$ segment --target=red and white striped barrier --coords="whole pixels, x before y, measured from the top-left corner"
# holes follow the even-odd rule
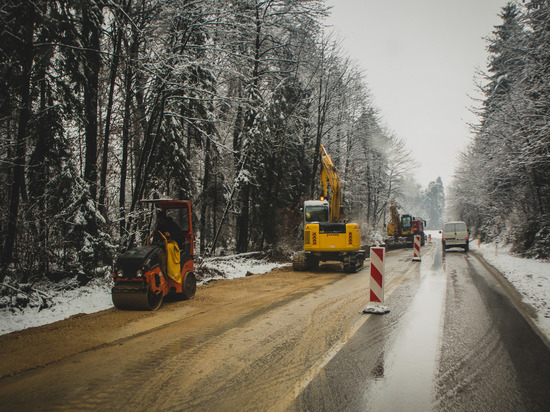
[[[379,305],[384,302],[385,267],[384,256],[385,258],[385,248],[381,247],[370,247],[370,302],[372,303],[363,310],[364,313],[370,313],[381,314],[388,313],[389,309],[385,306]]]
[[[385,252],[385,248],[379,247],[370,247],[370,302],[383,303],[384,301],[384,290],[385,266],[384,262]]]
[[[421,261],[420,253],[421,237],[420,235],[415,235],[414,238],[413,257],[412,261]]]

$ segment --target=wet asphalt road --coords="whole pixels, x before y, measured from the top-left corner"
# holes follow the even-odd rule
[[[472,253],[465,253],[460,249],[451,249],[444,253],[438,242],[422,260],[414,274],[398,287],[385,302],[392,311],[385,315],[371,315],[357,332],[300,394],[292,408],[296,410],[339,411],[541,411],[550,411],[550,350],[517,309],[504,281]]]

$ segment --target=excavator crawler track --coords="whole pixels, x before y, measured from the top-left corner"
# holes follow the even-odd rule
[[[306,254],[303,252],[299,252],[295,254],[294,254],[292,263],[294,272],[295,271],[304,271],[307,269],[306,258]]]
[[[364,254],[358,253],[360,254],[351,254],[346,256],[343,261],[344,267],[344,271],[347,273],[355,273],[359,271],[363,266],[364,262]]]

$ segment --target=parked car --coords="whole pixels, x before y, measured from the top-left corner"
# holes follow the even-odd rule
[[[459,221],[452,221],[444,224],[442,232],[442,246],[444,250],[454,247],[462,247],[467,252],[469,248],[469,231],[466,226],[465,222]]]

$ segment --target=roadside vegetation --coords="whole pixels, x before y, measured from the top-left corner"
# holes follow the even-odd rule
[[[475,136],[462,156],[452,184],[449,189],[448,202],[451,214],[465,221],[474,229],[473,235],[480,233],[483,240],[491,241],[498,238],[510,243],[514,251],[525,256],[541,258],[550,258],[550,73],[548,69],[550,65],[550,7],[547,1],[536,1],[510,3],[501,11],[502,24],[496,27],[488,42],[488,49],[491,53],[489,69],[485,76],[486,81],[481,88],[483,96],[478,109],[479,123],[472,126]]]
[[[189,200],[193,203],[197,253],[203,256],[293,247],[299,245],[302,201],[319,196],[319,144],[328,146],[343,181],[343,197],[349,219],[358,219],[368,227],[382,225],[389,198],[400,195],[404,176],[411,166],[409,153],[403,142],[381,124],[361,71],[342,52],[337,41],[326,34],[323,24],[327,11],[323,1],[163,0],[66,1],[24,0],[0,5],[0,82],[3,93],[0,97],[0,283],[8,275],[25,283],[44,275],[54,280],[77,275],[81,284],[106,273],[116,253],[144,240],[152,216],[140,209],[139,199],[161,197]]]

